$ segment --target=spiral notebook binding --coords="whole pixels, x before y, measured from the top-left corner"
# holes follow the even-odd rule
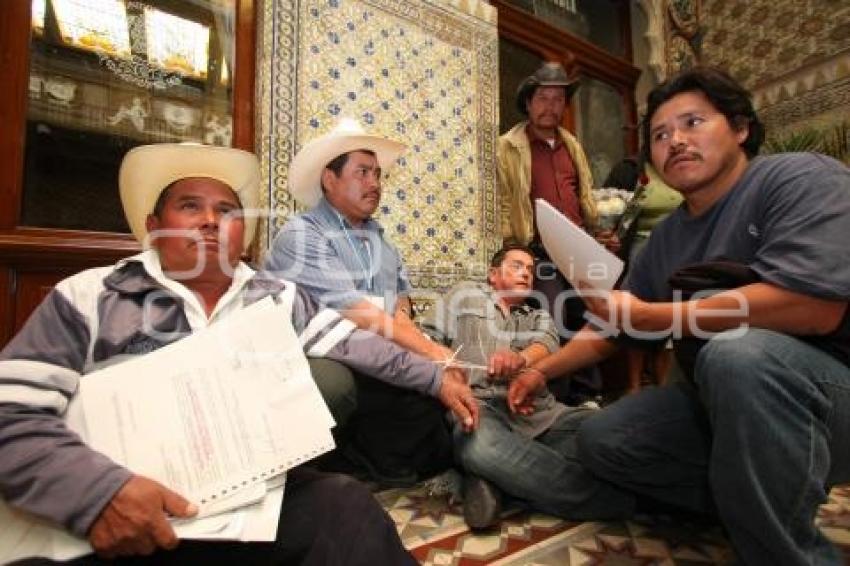
[[[202,505],[215,501],[219,498],[224,498],[237,491],[248,486],[276,476],[300,464],[316,457],[328,450],[333,449],[333,445],[325,445],[309,452],[300,457],[292,459],[284,463],[273,467],[265,471],[258,472],[249,479],[244,479],[235,483],[229,487],[224,487],[220,491],[212,493],[203,497],[199,500]]]

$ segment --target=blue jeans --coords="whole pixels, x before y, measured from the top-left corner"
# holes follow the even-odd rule
[[[594,411],[583,408],[570,408],[558,418],[549,430],[533,439],[513,431],[509,425],[509,418],[504,399],[490,400],[479,400],[480,420],[478,429],[471,433],[466,433],[456,424],[454,431],[456,459],[466,470],[491,482],[503,491],[538,511],[574,520],[617,519],[630,516],[634,509],[634,496],[594,477],[586,471],[576,457],[576,436],[580,423]]]
[[[700,351],[695,368],[696,389],[686,384],[650,389],[623,399],[583,423],[578,439],[581,461],[597,475],[630,490],[697,511],[712,511],[713,505],[727,529],[735,551],[745,564],[841,564],[837,551],[813,524],[818,505],[825,501],[830,486],[850,479],[850,443],[843,440],[850,429],[850,369],[828,354],[796,338],[768,330],[751,329],[737,339],[714,338]]]

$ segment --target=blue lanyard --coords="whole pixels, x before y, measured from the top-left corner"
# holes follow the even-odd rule
[[[361,253],[357,246],[351,237],[350,233],[345,224],[341,215],[337,212],[337,217],[341,227],[346,235],[346,238],[360,265],[364,273],[364,282],[366,279],[366,275],[368,274],[367,288],[366,290],[372,294],[374,287],[374,274],[372,271],[372,260],[371,247],[365,243],[363,245],[366,251],[367,257],[365,263]]]

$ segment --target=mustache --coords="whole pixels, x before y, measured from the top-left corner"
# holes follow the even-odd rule
[[[671,153],[665,161],[663,168],[665,170],[679,161],[688,160],[701,160],[702,158],[698,152],[694,151],[679,150]]]
[[[203,243],[214,242],[219,243],[227,237],[218,229],[210,229],[202,228],[192,232],[189,237],[196,243]]]

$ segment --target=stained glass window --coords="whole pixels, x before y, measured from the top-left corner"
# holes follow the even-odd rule
[[[62,41],[69,45],[87,50],[100,51],[117,56],[126,57],[130,56],[130,47],[126,8],[123,0],[52,0]]]
[[[39,35],[43,34],[44,28],[46,5],[46,0],[34,0],[32,6],[32,27],[35,33]]]
[[[21,222],[24,226],[127,232],[117,190],[118,167],[126,151],[140,144],[186,141],[229,146],[232,142],[232,65],[225,71],[220,62],[233,51],[234,0],[33,0],[33,30],[30,55],[24,180]]]
[[[208,65],[209,27],[153,8],[145,8],[145,22],[148,60],[152,63],[160,66],[169,71],[175,71],[187,76],[197,78],[206,78]]]

